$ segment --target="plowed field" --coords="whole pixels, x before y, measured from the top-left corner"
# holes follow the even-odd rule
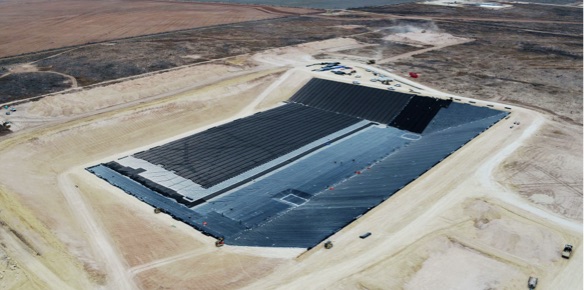
[[[228,5],[208,3],[190,3],[155,1],[128,1],[122,0],[100,1],[49,0],[27,1],[8,0],[0,2],[0,58],[29,52],[142,35],[200,27],[304,14],[317,11],[308,9],[275,7]]]

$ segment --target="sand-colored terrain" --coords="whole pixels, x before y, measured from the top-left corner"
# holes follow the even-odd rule
[[[134,1],[117,0],[109,1],[34,0],[28,1],[9,0],[0,2],[0,40],[0,57],[88,43],[193,28],[232,23],[281,17],[302,14],[315,11],[311,9],[256,6],[224,5],[224,4],[165,1],[150,1],[146,0]]]
[[[539,276],[541,289],[582,289],[582,198],[581,127],[552,121],[548,115],[513,106],[510,115],[386,201],[331,237],[334,247],[328,251],[320,245],[306,252],[301,249],[266,249],[225,246],[217,249],[212,239],[164,214],[154,214],[152,208],[85,171],[86,166],[109,160],[278,105],[314,75],[351,83],[354,78],[326,73],[313,73],[305,65],[314,62],[313,56],[338,49],[367,46],[352,39],[336,39],[291,47],[268,50],[262,53],[230,60],[222,64],[205,64],[72,93],[55,95],[20,107],[14,133],[0,140],[0,164],[10,164],[9,170],[0,170],[0,259],[8,262],[0,264],[0,286],[10,289],[278,289],[524,289],[529,276]],[[405,77],[384,72],[404,85],[397,90],[408,92],[412,85],[424,95],[451,96],[410,81]],[[382,70],[362,63],[348,61],[358,72],[364,85],[382,88],[387,87],[367,81],[374,75],[364,69]],[[575,245],[573,259],[565,260],[559,256],[565,242]],[[537,179],[549,190],[531,192]],[[477,100],[477,105],[493,105],[500,110],[506,105]],[[373,234],[367,239],[358,238],[365,231]],[[469,98],[454,96],[462,102],[469,102]]]

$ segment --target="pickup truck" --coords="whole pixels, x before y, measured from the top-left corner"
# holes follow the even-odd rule
[[[562,257],[565,259],[569,259],[571,255],[573,248],[573,246],[569,244],[566,244],[562,252]]]

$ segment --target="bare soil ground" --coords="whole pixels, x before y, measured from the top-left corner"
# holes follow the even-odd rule
[[[220,82],[212,89],[199,90],[195,96],[188,98],[183,94],[178,103],[165,101],[158,104],[152,102],[146,107],[135,105],[132,113],[119,115],[117,120],[107,118],[100,121],[95,120],[79,125],[80,130],[63,127],[57,130],[52,137],[36,139],[30,135],[21,136],[31,141],[30,145],[38,149],[42,147],[56,149],[66,144],[73,145],[59,154],[50,156],[43,154],[26,157],[33,163],[39,162],[47,167],[26,173],[16,168],[7,173],[12,176],[27,176],[34,173],[36,181],[44,184],[43,188],[29,187],[23,183],[3,190],[20,192],[25,191],[33,203],[26,203],[40,212],[44,212],[50,216],[55,212],[62,212],[59,218],[42,218],[43,222],[35,227],[23,226],[23,236],[33,236],[44,228],[43,234],[54,236],[46,231],[46,227],[58,230],[57,235],[70,247],[68,251],[74,253],[82,263],[66,263],[78,272],[67,276],[77,276],[82,283],[90,283],[93,279],[107,284],[114,288],[125,288],[128,284],[119,282],[117,271],[108,271],[106,265],[116,263],[110,258],[106,264],[100,257],[107,257],[108,245],[94,242],[100,239],[92,238],[93,232],[88,230],[92,226],[84,226],[82,219],[72,217],[76,212],[70,213],[67,209],[69,203],[76,208],[79,200],[72,200],[66,196],[57,197],[50,193],[59,193],[59,182],[51,172],[62,171],[66,168],[56,164],[76,164],[90,161],[67,153],[71,149],[85,156],[89,156],[113,145],[117,147],[133,139],[137,140],[147,136],[152,136],[151,143],[160,138],[171,137],[178,132],[171,128],[189,129],[207,122],[212,123],[236,114],[238,108],[244,107],[247,99],[234,92],[242,92],[228,82]],[[110,228],[111,236],[107,240],[113,239],[122,250],[137,251],[142,251],[145,246],[136,247],[136,242],[156,243],[147,239],[135,239],[134,235],[126,235],[128,228],[121,226]],[[115,221],[120,221],[114,207],[108,207],[107,203],[102,210],[97,202],[88,207],[97,216],[104,214]],[[254,87],[249,83],[259,76],[244,76],[240,86]],[[158,244],[156,252],[166,249],[181,250],[173,248],[179,244],[172,242],[168,247]],[[4,156],[10,158],[21,158],[29,153],[20,152]],[[151,224],[144,221],[138,225],[131,226],[133,233],[140,233],[136,226]],[[22,215],[17,209],[6,213],[15,217]],[[128,239],[133,242],[129,248],[123,247],[123,240]],[[132,262],[132,256],[128,257],[122,254],[120,258],[128,258],[128,262],[121,262],[120,266]],[[116,123],[130,126],[114,128],[108,126]],[[59,267],[50,260],[47,262],[49,268]],[[216,95],[221,95],[231,100],[227,103]],[[119,133],[113,140],[109,136],[114,131]],[[147,261],[147,256],[138,255],[140,260]],[[173,241],[167,236],[163,237],[163,241]],[[78,135],[76,142],[68,138]],[[13,160],[4,160],[11,164],[18,164]],[[43,269],[36,271],[43,277]],[[197,245],[188,240],[186,245]],[[97,137],[98,132],[102,132],[103,136]],[[156,239],[156,233],[149,236]],[[125,150],[133,149],[131,145]],[[126,276],[122,270],[119,274]],[[73,135],[69,135],[74,131],[78,131]],[[144,234],[151,230],[145,229]],[[164,251],[157,254],[165,255]],[[148,124],[158,124],[153,127]],[[88,287],[73,287],[79,289]],[[17,220],[12,223],[20,224]],[[109,155],[116,152],[110,151]],[[110,277],[104,280],[104,276]]]
[[[422,5],[414,3],[407,3],[405,4],[391,5],[378,7],[360,8],[353,10],[358,11],[370,12],[377,14],[390,14],[398,16],[414,16],[414,18],[421,18],[428,17],[432,19],[440,19],[449,18],[462,20],[472,18],[476,20],[485,19],[491,19],[497,22],[508,20],[513,22],[530,21],[548,21],[571,22],[579,23],[582,22],[582,10],[576,7],[558,6],[547,6],[535,4],[518,3],[514,3],[512,8],[495,10],[482,8],[475,6],[453,7],[433,5]],[[534,10],[539,10],[536,15]]]
[[[314,10],[297,8],[228,5],[209,3],[196,3],[165,1],[126,1],[122,0],[106,1],[82,1],[60,0],[56,1],[38,0],[24,2],[10,0],[0,2],[0,40],[0,57],[95,42],[193,28],[279,17],[314,12]]]
[[[100,44],[76,47],[47,56],[44,52],[35,57],[31,55],[0,59],[0,64],[15,75],[24,67],[37,66],[43,70],[71,76],[81,87],[107,81],[173,68],[184,65],[207,62],[234,56],[244,55],[275,47],[284,47],[308,42],[328,39],[366,32],[368,28],[358,27],[349,29],[336,27],[341,21],[301,17],[244,23],[178,32],[166,34],[113,41],[107,45]],[[7,95],[25,98],[33,95],[37,96],[64,89],[61,87],[49,88],[40,92],[34,89],[35,83],[26,83],[30,90],[22,92],[20,83],[12,82],[3,87]],[[0,104],[10,99],[0,95]]]
[[[583,194],[582,178],[583,174],[582,167],[572,160],[582,160],[582,128],[578,126],[565,126],[556,122],[551,122],[545,126],[534,136],[531,144],[520,149],[514,157],[506,160],[501,166],[497,175],[499,181],[541,207],[575,220],[582,220]]]
[[[435,27],[432,23],[425,21],[398,21],[400,22],[388,23],[369,33],[351,36],[351,38],[368,45],[359,47],[342,50],[336,50],[315,56],[318,58],[342,58],[358,60],[367,60],[369,59],[380,60],[418,50],[422,48],[429,47],[423,44],[402,43],[397,41],[392,41],[386,37],[407,31],[411,28],[419,29],[421,31],[425,29],[429,29]]]
[[[557,41],[559,51],[578,54],[575,37],[582,29],[559,23],[556,28],[540,22],[529,22],[554,39],[523,37],[536,27],[517,24],[518,33],[499,33],[478,29],[472,34],[473,22],[433,22],[428,19],[395,20],[387,15],[346,11],[337,15],[302,17],[302,21],[288,19],[282,23],[302,24],[288,31],[307,36],[296,45],[264,50],[229,58],[47,97],[37,102],[18,105],[19,111],[12,117],[14,133],[0,137],[0,164],[9,164],[9,170],[0,170],[0,288],[15,289],[218,289],[388,289],[434,289],[438,286],[450,289],[523,289],[529,276],[538,276],[541,289],[582,289],[582,108],[572,103],[575,113],[567,114],[564,102],[570,102],[581,88],[576,85],[581,77],[581,59],[563,55],[546,64],[547,74],[565,74],[564,85],[555,89],[570,93],[562,102],[549,89],[555,82],[539,76],[544,55],[537,46],[526,49],[516,43],[526,41],[543,47]],[[500,99],[461,91],[460,102],[466,102],[478,95],[477,105],[513,106],[510,119],[503,120],[376,208],[331,237],[335,246],[327,251],[320,245],[306,252],[296,249],[259,249],[227,246],[216,249],[212,239],[164,214],[154,215],[152,208],[86,172],[85,167],[184,136],[274,106],[286,99],[312,75],[305,65],[316,61],[313,56],[333,53],[337,56],[370,58],[371,45],[394,45],[396,40],[386,37],[403,33],[399,52],[376,56],[391,61],[381,66],[393,71],[394,78],[438,97],[451,97],[424,85],[442,89],[454,83],[462,88],[478,90],[489,78],[449,79],[449,74],[469,75],[478,71],[474,66],[484,65],[485,71],[523,77],[518,81],[502,81],[492,88],[511,93]],[[438,35],[475,39],[465,44],[434,42],[420,45],[422,23],[429,40]],[[520,106],[535,104],[528,97],[530,83],[542,82],[537,112]],[[412,83],[403,73],[413,70],[406,63],[419,66],[421,84]],[[559,258],[563,243],[574,244],[575,252],[569,261]],[[364,68],[379,69],[360,62],[349,62],[367,80],[374,76]],[[500,49],[503,57],[486,64],[483,55]],[[322,35],[309,29],[311,23],[329,23]],[[321,72],[318,76],[349,82],[354,79]],[[546,6],[536,6],[526,18],[534,17]],[[365,240],[357,238],[366,231],[373,234]],[[444,79],[427,79],[442,72]],[[192,60],[203,54],[187,52]],[[19,66],[22,74],[33,68]],[[227,35],[238,35],[234,27]],[[366,84],[384,89],[377,83]]]
[[[531,24],[516,23],[511,27],[498,27],[494,30],[490,24],[478,23],[436,22],[441,30],[460,37],[475,39],[475,41],[443,49],[416,55],[408,59],[392,61],[386,64],[397,72],[406,73],[412,70],[420,74],[419,81],[441,90],[476,98],[503,101],[518,104],[542,111],[553,112],[558,118],[578,124],[582,124],[582,111],[574,109],[582,107],[582,75],[579,70],[582,66],[582,42],[580,26],[563,25],[565,29],[563,34],[549,33],[533,33]],[[540,25],[536,28],[540,31],[546,31],[546,25],[553,31],[557,28],[555,24]]]
[[[417,81],[446,92],[482,99],[503,101],[528,107],[554,115],[557,120],[562,120],[581,125],[582,121],[582,67],[582,8],[519,4],[509,8],[495,11],[472,6],[454,7],[414,4],[402,4],[376,8],[358,9],[367,12],[368,19],[401,19],[386,29],[356,37],[362,42],[364,38],[377,45],[351,52],[349,58],[358,59],[375,59],[385,68],[401,75],[414,71],[421,76]],[[470,39],[474,41],[446,47],[420,47],[420,37],[428,39],[427,45],[432,45],[431,39],[442,41],[441,33],[449,37]],[[379,52],[391,50],[396,44],[411,46],[410,55],[397,54],[397,58],[381,56]]]
[[[39,61],[37,65],[50,67],[55,71],[71,75],[78,79],[81,85],[87,85],[109,80],[176,67],[182,65],[201,62],[260,51],[268,48],[289,46],[307,42],[333,38],[355,33],[355,30],[347,30],[334,27],[335,22],[326,20],[316,22],[310,18],[288,18],[274,20],[210,28],[159,36],[146,37],[116,42],[110,46],[98,46],[84,47],[52,58]],[[315,29],[313,25],[319,25],[319,30]],[[357,28],[358,33],[366,30]]]

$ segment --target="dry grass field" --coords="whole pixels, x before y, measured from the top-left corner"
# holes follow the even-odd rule
[[[0,57],[3,57],[44,50],[122,38],[194,28],[272,18],[309,13],[315,11],[310,9],[231,5],[204,3],[194,3],[163,1],[143,1],[111,0],[107,1],[39,0],[25,1],[9,0],[0,2]]]

